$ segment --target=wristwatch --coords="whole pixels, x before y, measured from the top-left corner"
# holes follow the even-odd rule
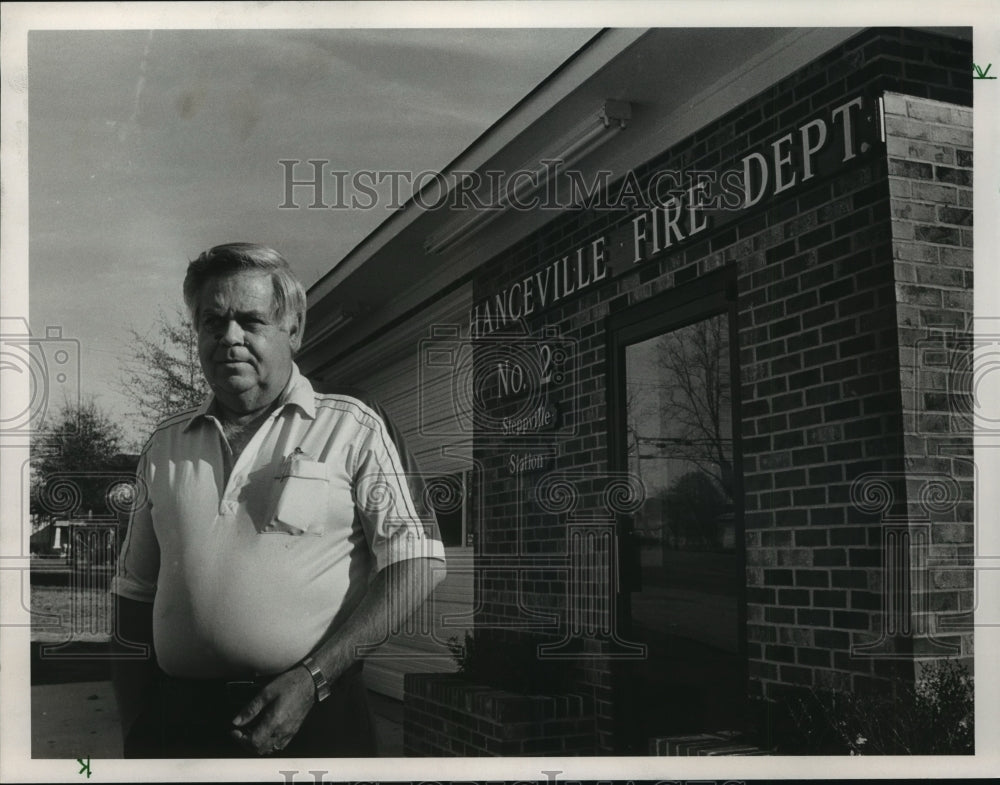
[[[330,684],[311,656],[307,656],[299,663],[306,668],[311,676],[315,687],[317,702],[325,700],[330,694]]]

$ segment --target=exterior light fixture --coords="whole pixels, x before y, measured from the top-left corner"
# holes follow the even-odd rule
[[[517,178],[517,183],[505,186],[491,201],[496,207],[474,212],[471,217],[447,225],[441,230],[428,236],[424,243],[424,251],[429,254],[441,254],[468,239],[509,209],[513,202],[523,203],[544,187],[555,169],[552,164],[557,161],[557,168],[567,169],[608,141],[626,128],[631,117],[631,106],[627,101],[605,100],[599,111],[561,138],[538,158],[532,169],[527,165],[518,168],[517,172],[530,172],[530,176]]]
[[[368,308],[360,305],[349,307],[341,305],[335,305],[332,318],[324,323],[315,330],[307,330],[306,338],[303,342],[302,351],[308,351],[344,328]]]

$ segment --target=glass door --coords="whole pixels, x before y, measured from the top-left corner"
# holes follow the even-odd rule
[[[647,645],[647,657],[622,667],[626,752],[645,754],[650,739],[672,735],[740,729],[743,725],[746,678],[744,630],[744,566],[738,461],[734,430],[734,405],[731,310],[723,292],[662,304],[671,306],[646,317],[640,312],[612,334],[617,433],[617,464],[640,479],[645,490],[645,502],[632,518],[619,525],[625,552],[623,608],[628,624],[628,640]]]

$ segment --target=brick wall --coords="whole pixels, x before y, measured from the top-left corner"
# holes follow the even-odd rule
[[[912,587],[911,612],[915,655],[960,654],[969,659],[972,653],[971,613],[974,601],[972,561],[974,548],[973,511],[972,391],[971,387],[973,291],[972,217],[972,111],[944,103],[889,92],[885,99],[886,127],[896,284],[898,341],[900,361]]]
[[[527,321],[532,332],[549,325],[576,344],[576,374],[555,389],[555,398],[574,401],[572,435],[561,441],[555,467],[591,474],[576,484],[577,509],[607,516],[606,499],[597,486],[609,471],[606,407],[605,316],[726,265],[738,271],[740,391],[748,600],[746,633],[752,692],[772,697],[786,684],[860,689],[899,672],[898,660],[852,656],[852,648],[880,641],[883,622],[883,516],[852,500],[852,483],[862,475],[885,476],[896,504],[890,511],[905,509],[904,419],[901,401],[899,333],[887,162],[882,150],[857,158],[852,167],[759,207],[701,241],[666,252]],[[969,45],[911,30],[868,30],[684,141],[635,173],[641,179],[660,169],[728,169],[747,152],[856,95],[892,90],[959,103],[972,103]],[[476,547],[484,565],[496,555],[545,554],[555,565],[567,557],[567,516],[542,512],[519,501],[518,479],[504,469],[511,446],[476,437],[475,456],[483,471],[481,482],[486,515]],[[501,644],[506,637],[540,633],[557,639],[562,632],[542,623],[567,606],[567,573],[559,567],[547,573],[496,568],[482,570],[477,588],[477,633]],[[497,291],[586,242],[628,224],[630,214],[582,210],[556,220],[483,267],[475,282],[475,301]],[[593,638],[584,642],[593,658],[574,666],[595,700],[602,750],[612,750],[616,705],[611,663],[599,660],[610,644]]]
[[[462,756],[561,756],[595,754],[593,705],[588,695],[529,696],[513,694],[466,682],[458,677],[429,674],[406,674],[407,699],[404,708],[404,747],[406,755],[439,757]]]
[[[900,475],[902,446],[888,204],[881,159],[798,199],[780,237],[771,229],[771,245],[757,262],[740,261],[740,314],[743,426],[743,465],[748,593],[747,634],[752,692],[773,697],[781,684],[861,689],[863,679],[887,674],[892,664],[852,658],[851,647],[879,634],[881,543],[872,517],[852,504],[851,484],[859,474]],[[810,231],[797,235],[793,252],[782,243],[803,220]]]

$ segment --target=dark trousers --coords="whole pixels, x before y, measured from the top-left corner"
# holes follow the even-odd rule
[[[161,673],[150,693],[150,700],[127,734],[124,743],[124,758],[220,758],[257,757],[230,737],[233,718],[266,682],[247,684],[212,681],[174,679]],[[377,753],[374,723],[368,701],[360,664],[356,664],[335,682],[327,699],[313,706],[299,730],[284,750],[271,753],[268,757],[375,757]]]

